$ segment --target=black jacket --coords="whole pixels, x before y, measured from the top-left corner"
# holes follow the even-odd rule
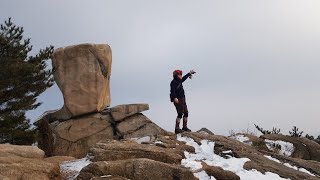
[[[175,78],[171,81],[170,86],[171,87],[170,94],[171,101],[173,101],[174,98],[185,98],[185,92],[182,84],[185,80],[191,76],[191,74],[189,73],[184,76],[183,77],[181,80],[177,78]]]

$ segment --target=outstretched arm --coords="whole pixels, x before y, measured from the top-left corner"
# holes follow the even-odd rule
[[[182,82],[183,82],[187,80],[187,78],[188,78],[192,75],[189,73],[187,74],[184,76],[183,75]]]
[[[190,77],[191,80],[192,75],[196,73],[194,70],[192,70],[182,78],[182,82],[183,82],[188,78]]]

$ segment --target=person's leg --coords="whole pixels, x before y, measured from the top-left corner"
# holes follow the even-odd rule
[[[180,123],[183,116],[183,105],[182,107],[180,102],[178,103],[174,103],[175,106],[177,111],[178,117],[177,115],[175,126],[175,133],[177,134],[183,132],[180,128]]]
[[[188,128],[188,120],[189,114],[188,109],[185,98],[183,104],[184,108],[184,112],[183,121],[183,126],[182,130],[184,131],[188,131],[188,132],[192,131]]]
[[[175,129],[180,129],[180,123],[183,116],[183,114],[178,114],[177,118],[176,119],[176,124]]]

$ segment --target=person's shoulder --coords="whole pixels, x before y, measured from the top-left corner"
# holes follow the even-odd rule
[[[172,85],[175,84],[179,84],[179,82],[177,80],[173,79],[170,84]]]

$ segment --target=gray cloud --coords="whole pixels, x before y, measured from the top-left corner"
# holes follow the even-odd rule
[[[315,0],[306,1],[290,0],[253,1],[249,0],[237,1],[227,0],[203,0],[195,2],[190,0],[162,1],[139,0],[135,1],[86,1],[80,0],[61,1],[45,1],[41,0],[23,1],[13,0],[1,3],[0,11],[0,21],[12,16],[15,23],[24,27],[26,35],[32,38],[35,50],[50,44],[57,47],[86,42],[110,44],[113,50],[112,104],[147,102],[151,104],[151,109],[147,114],[157,123],[169,130],[173,130],[175,115],[174,107],[169,102],[169,84],[171,80],[171,74],[174,69],[182,69],[186,71],[194,68],[199,72],[193,80],[186,82],[186,88],[190,110],[190,124],[192,129],[196,130],[202,127],[206,127],[219,134],[227,134],[230,129],[242,130],[257,123],[266,128],[279,127],[286,133],[294,124],[302,129],[315,135],[320,134],[320,112],[318,108],[320,101],[320,71],[320,52],[318,48],[320,44],[320,2]],[[45,103],[38,109],[27,114],[33,120],[44,111],[61,107],[63,103],[61,94],[56,85],[41,95],[40,100]]]

